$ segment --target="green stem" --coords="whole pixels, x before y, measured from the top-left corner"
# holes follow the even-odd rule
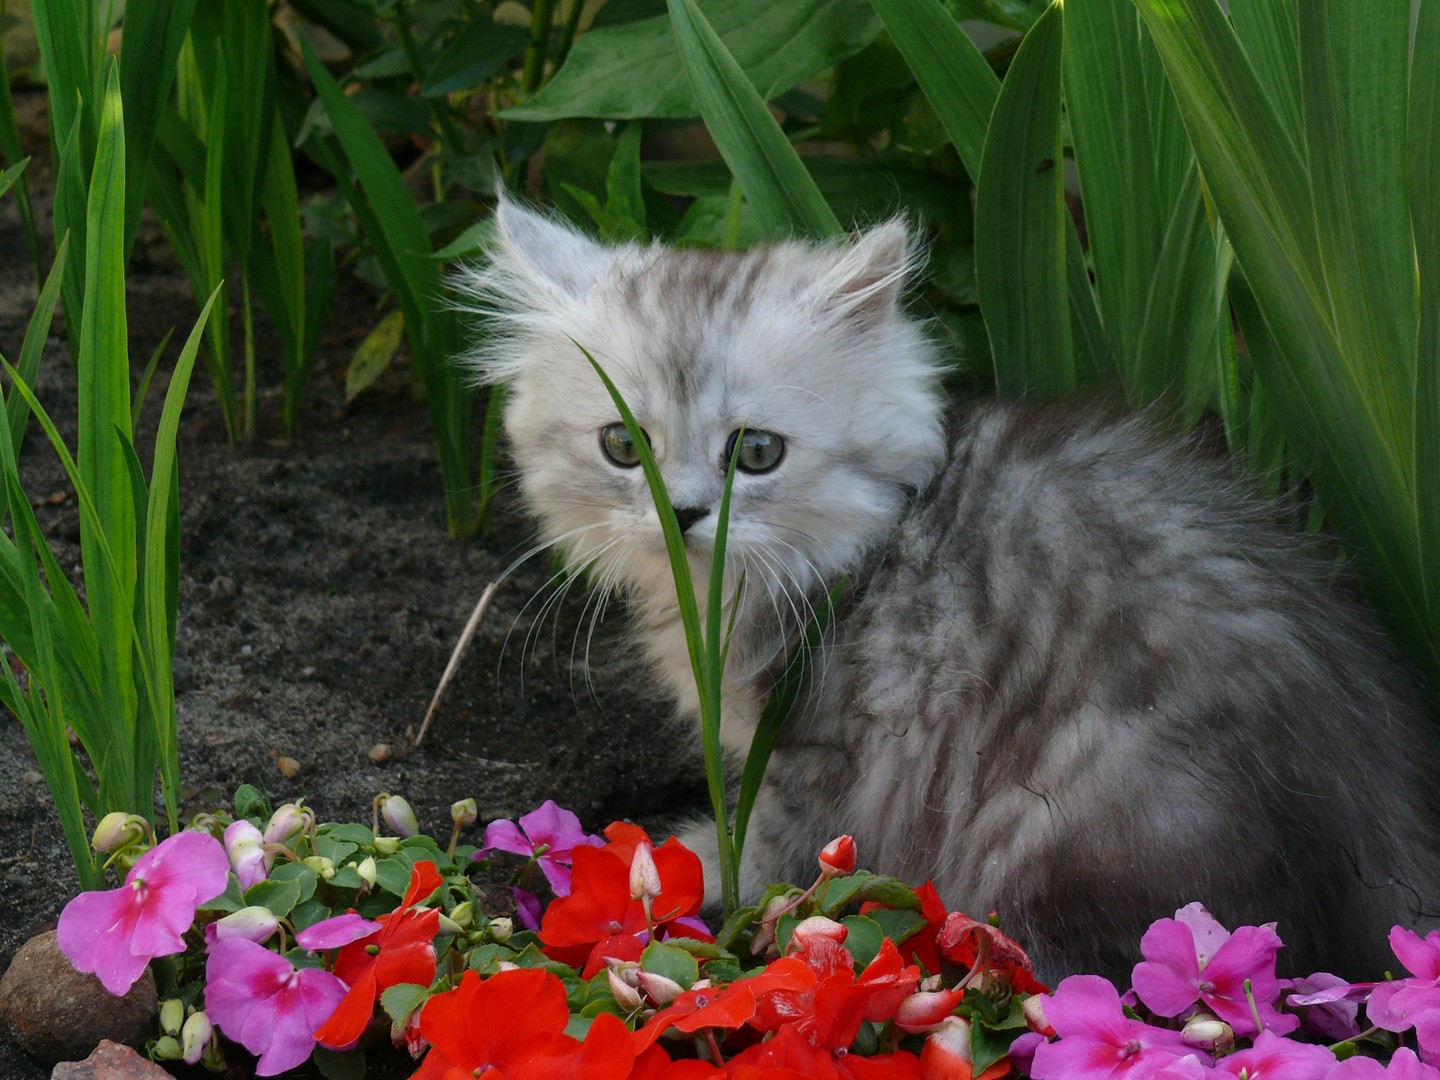
[[[247,438],[255,436],[256,416],[258,409],[258,397],[255,362],[254,334],[253,317],[248,274],[241,273],[242,293],[242,321],[244,336],[244,398],[241,422],[243,434]]]
[[[584,8],[584,0],[573,0],[572,5],[564,23],[560,45],[557,51],[555,61],[557,69],[564,63],[573,45],[578,28],[578,24]]]
[[[542,77],[553,16],[554,0],[536,0],[532,15],[531,28],[532,42],[526,52],[522,74],[521,84],[522,96],[529,96],[538,86]]]

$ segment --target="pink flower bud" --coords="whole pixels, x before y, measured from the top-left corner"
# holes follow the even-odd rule
[[[268,855],[264,849],[263,837],[258,828],[244,819],[234,822],[225,829],[224,844],[230,863],[242,890],[248,889],[267,877],[274,855]]]
[[[266,844],[284,844],[298,834],[314,825],[314,815],[310,810],[296,803],[287,803],[275,811],[267,824],[263,837]]]
[[[827,878],[831,878],[848,875],[856,869],[856,847],[852,836],[848,834],[836,838],[826,845],[819,854],[820,873]]]
[[[952,1014],[963,998],[964,990],[958,989],[931,992],[923,991],[912,994],[899,1004],[895,1018],[896,1027],[907,1033],[916,1034],[933,1031],[941,1025],[944,1020]]]
[[[253,905],[241,909],[207,925],[205,929],[205,937],[207,948],[215,942],[238,937],[261,945],[274,934],[280,921],[269,909],[262,906]]]
[[[182,1054],[183,1060],[190,1065],[198,1064],[212,1040],[213,1026],[204,1010],[192,1014],[184,1023],[181,1034]]]
[[[752,955],[758,956],[770,949],[776,943],[779,918],[790,909],[792,899],[787,895],[783,894],[771,898],[764,907],[756,928],[753,932],[750,948]]]
[[[665,976],[642,970],[637,971],[636,976],[639,986],[654,1004],[658,1006],[667,1005],[682,993],[684,989],[681,985]]]
[[[1053,1037],[1056,1033],[1045,1014],[1044,1003],[1047,999],[1047,995],[1035,994],[1025,999],[1022,1005],[1023,1013],[1030,1029],[1049,1038]]]
[[[637,987],[630,984],[618,969],[614,967],[606,967],[607,978],[611,991],[620,1007],[630,1013],[643,1007],[644,1001]]]
[[[940,1026],[928,1036],[920,1054],[920,1072],[923,1077],[944,1080],[968,1078],[973,1075],[970,1025],[965,1019],[955,1016],[950,1016],[941,1021]]]
[[[649,901],[660,895],[662,888],[658,869],[654,861],[652,845],[647,841],[643,841],[636,845],[630,868],[629,879],[630,896],[634,900]]]
[[[418,835],[420,830],[415,814],[407,800],[400,796],[387,794],[383,794],[378,797],[380,813],[393,832],[399,837],[406,838]]]
[[[826,940],[839,944],[844,942],[848,935],[848,930],[843,924],[822,916],[813,916],[803,920],[795,926],[791,937],[792,947],[806,947],[809,943],[819,940]]]

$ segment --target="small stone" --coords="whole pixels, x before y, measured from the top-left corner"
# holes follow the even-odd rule
[[[243,644],[239,651],[239,656],[247,658],[253,656],[254,652],[253,646],[249,644]]]
[[[238,584],[233,579],[224,575],[218,575],[209,583],[209,602],[213,605],[219,607],[226,607],[233,603],[239,592]]]
[[[385,763],[393,758],[393,749],[391,745],[387,743],[377,743],[368,750],[368,755],[371,761],[377,764]]]
[[[83,1061],[64,1062],[57,1064],[51,1074],[50,1080],[174,1080],[164,1068],[142,1056],[128,1046],[115,1043],[109,1040],[102,1040],[96,1049]]]
[[[22,775],[22,781],[26,784],[32,785],[43,782],[43,775],[38,770],[26,770]]]
[[[48,1062],[80,1060],[106,1039],[124,1043],[139,1043],[154,1030],[157,1016],[156,986],[148,969],[123,998],[110,994],[92,974],[77,972],[56,944],[56,933],[52,929],[31,939],[17,952],[0,983],[0,1018],[9,1026],[19,1044],[33,1057]]]
[[[282,775],[287,779],[293,779],[301,774],[302,766],[298,761],[292,757],[282,755],[277,758],[277,765]]]

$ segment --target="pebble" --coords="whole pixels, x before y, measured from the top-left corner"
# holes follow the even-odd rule
[[[277,765],[282,775],[287,779],[293,779],[301,773],[302,767],[298,760],[288,756],[282,755],[277,758]]]
[[[393,750],[390,744],[386,743],[377,743],[368,750],[368,755],[371,761],[377,764],[385,763],[393,758]]]
[[[101,1041],[97,1048],[84,1060],[57,1064],[51,1074],[50,1080],[173,1080],[171,1074],[157,1064],[142,1056],[128,1046],[115,1043],[107,1039]]]

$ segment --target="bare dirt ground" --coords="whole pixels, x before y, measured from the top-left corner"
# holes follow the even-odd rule
[[[256,784],[278,803],[303,797],[323,820],[369,820],[373,795],[384,790],[407,797],[427,832],[448,834],[450,802],[473,795],[483,820],[514,816],[553,796],[595,829],[620,816],[657,826],[699,808],[704,785],[694,741],[665,721],[669,712],[625,641],[623,613],[613,612],[590,634],[590,614],[578,589],[538,620],[548,594],[549,560],[534,557],[505,581],[421,749],[404,756],[406,727],[418,726],[448,655],[482,589],[530,545],[531,527],[507,492],[496,501],[493,532],[485,539],[457,544],[446,534],[439,469],[425,408],[410,397],[408,372],[398,372],[345,408],[343,370],[356,344],[378,319],[375,295],[361,283],[345,279],[313,375],[302,422],[293,440],[278,440],[279,369],[262,326],[260,434],[237,448],[227,443],[208,375],[197,369],[181,430],[181,583],[176,675],[182,773],[189,812],[226,805],[237,784]],[[0,716],[0,971],[29,935],[50,927],[77,886],[46,789],[19,723]],[[198,312],[188,286],[158,226],[143,225],[129,274],[131,354],[138,366],[172,325],[183,339]],[[26,488],[62,566],[78,571],[78,511],[53,452],[33,422],[21,458]],[[0,207],[0,354],[16,357],[36,292],[13,196]],[[42,401],[73,439],[74,380],[60,318],[56,318],[40,379]],[[48,1076],[0,1033],[0,1079]],[[39,159],[31,167],[40,233],[49,238],[48,167]],[[141,460],[164,387],[156,385],[142,423]],[[377,765],[368,753],[379,742],[393,745],[397,756]],[[299,775],[285,777],[277,763],[282,755],[300,763]],[[21,100],[22,111],[43,125],[41,103]]]

